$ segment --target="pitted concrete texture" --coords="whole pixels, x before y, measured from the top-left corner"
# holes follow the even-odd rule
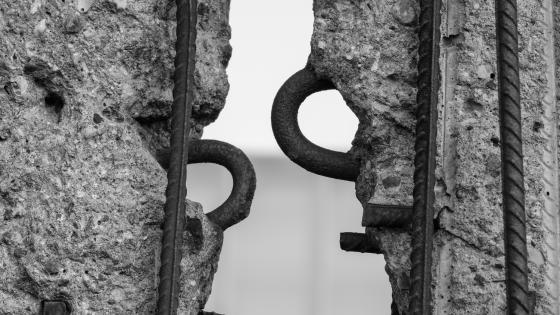
[[[0,154],[0,314],[38,314],[41,299],[62,299],[68,301],[76,314],[150,314],[154,312],[157,293],[161,229],[166,181],[165,172],[149,152],[168,144],[168,119],[170,114],[175,33],[175,2],[164,0],[67,0],[2,1],[0,12]],[[192,135],[199,138],[203,127],[214,120],[223,106],[228,89],[225,71],[231,52],[228,19],[229,1],[202,1],[198,5],[198,31]],[[222,243],[222,231],[206,219],[199,204],[189,202],[186,212],[191,218],[185,241],[180,314],[197,314],[208,298]]]
[[[412,204],[414,141],[417,65],[417,39],[416,32],[419,9],[416,2],[404,0],[364,1],[329,1],[315,0],[315,21],[310,62],[320,76],[331,79],[346,102],[358,117],[360,122],[353,144],[352,152],[362,160],[361,175],[356,184],[357,196],[363,205],[372,202],[392,204]],[[409,272],[410,236],[402,231],[378,229],[374,232],[380,241],[387,263],[386,269],[393,289],[395,299],[402,308],[407,302],[409,282]]]
[[[505,314],[504,252],[501,201],[501,178],[496,65],[494,3],[482,1],[443,0],[440,66],[442,78],[439,103],[438,152],[436,177],[435,236],[433,275],[433,305],[435,314]],[[362,1],[340,0],[334,1],[314,0],[315,21],[310,64],[320,76],[331,80],[360,121],[351,152],[362,160],[361,174],[356,185],[357,197],[363,203],[411,204],[414,148],[415,108],[416,104],[418,3],[408,0]],[[546,248],[545,241],[557,242],[558,224],[558,205],[551,213],[551,206],[545,206],[545,199],[552,194],[558,195],[557,137],[556,96],[549,91],[556,89],[558,79],[546,73],[545,69],[558,69],[550,43],[553,37],[552,26],[545,18],[557,5],[549,1],[519,1],[520,56],[525,164],[525,177],[531,298],[537,314],[554,314],[559,307],[552,297],[558,286],[557,270],[552,267],[551,260],[559,251]],[[393,289],[393,296],[402,315],[408,312],[410,236],[406,230],[373,229],[379,240],[387,263],[386,269]],[[544,224],[551,220],[555,222],[548,231]],[[553,113],[545,114],[547,105]],[[555,152],[544,157],[551,148]],[[557,177],[545,177],[552,172]],[[546,158],[556,164],[545,163]],[[544,101],[548,94],[549,105]]]

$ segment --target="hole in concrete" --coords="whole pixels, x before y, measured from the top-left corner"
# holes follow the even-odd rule
[[[12,96],[13,93],[11,92],[13,92],[11,87],[10,84],[6,84],[5,86],[4,84],[4,91],[5,91],[7,95]]]
[[[534,123],[532,129],[535,132],[540,132],[544,126],[542,122],[537,121],[535,122]]]
[[[53,109],[55,113],[59,114],[64,106],[65,105],[65,101],[63,96],[58,93],[54,92],[49,92],[46,96],[44,100],[45,104],[45,106]]]
[[[496,137],[493,137],[489,140],[492,142],[493,146],[498,147],[500,146],[500,139]]]
[[[100,114],[94,113],[93,117],[93,121],[95,124],[99,124],[99,123],[103,122],[103,118],[99,115]]]

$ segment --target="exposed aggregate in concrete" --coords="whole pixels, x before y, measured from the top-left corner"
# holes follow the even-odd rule
[[[61,299],[69,301],[75,314],[149,314],[154,312],[158,278],[160,238],[166,180],[165,172],[149,152],[168,143],[168,117],[170,113],[175,33],[175,13],[174,0],[22,0],[3,1],[0,9],[0,141],[0,314],[37,314],[42,299]],[[216,119],[225,102],[228,86],[225,70],[231,53],[228,19],[229,1],[201,0],[198,7],[199,13],[192,136],[199,137],[203,127]],[[222,231],[205,217],[199,204],[190,202],[186,210],[195,228],[185,232],[186,242],[184,253],[180,314],[197,314],[208,298],[222,243]]]
[[[443,0],[441,57],[442,86],[440,90],[436,198],[433,301],[435,314],[503,314],[505,310],[505,295],[501,201],[500,161],[493,2],[474,0]],[[348,105],[358,116],[360,123],[351,151],[363,161],[361,175],[356,185],[358,199],[363,203],[411,204],[413,170],[416,82],[418,3],[410,0],[361,1],[343,0],[331,1],[314,0],[315,20],[310,63],[320,76],[332,80]],[[530,290],[536,314],[546,314],[547,299],[543,279],[547,260],[543,252],[543,167],[540,161],[543,153],[542,114],[542,99],[547,83],[543,69],[549,66],[542,54],[545,41],[541,1],[519,1],[520,56],[527,205]],[[402,230],[375,229],[387,262],[386,268],[393,290],[393,296],[402,314],[406,314],[409,285],[410,235]]]

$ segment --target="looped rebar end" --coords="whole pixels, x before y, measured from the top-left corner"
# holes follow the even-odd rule
[[[304,136],[299,127],[297,119],[298,110],[305,99],[313,93],[336,88],[330,81],[318,78],[310,67],[306,67],[289,78],[283,85],[278,92],[273,103],[271,119],[273,132],[277,142],[284,153],[296,164],[313,173],[332,178],[350,181],[356,181],[359,174],[359,163],[349,154],[325,149],[314,144]]]
[[[218,225],[224,230],[238,223],[244,219],[249,215],[252,202],[256,186],[256,177],[253,165],[247,156],[238,148],[230,144],[215,140],[194,140],[189,146],[189,164],[206,163],[214,163],[225,167],[231,173],[233,180],[233,187],[229,196],[225,202],[207,215],[210,220]]]
[[[233,180],[233,188],[227,200],[214,210],[207,214],[208,219],[225,230],[245,219],[249,214],[256,186],[256,177],[253,165],[247,156],[238,148],[230,144],[221,141],[213,140],[191,140],[189,144],[189,149],[188,164],[209,163],[217,164],[225,167],[231,173]],[[169,155],[169,150],[163,150],[156,153],[156,159],[165,170],[168,167]]]

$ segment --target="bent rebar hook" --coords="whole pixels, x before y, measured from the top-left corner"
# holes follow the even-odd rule
[[[234,146],[227,143],[215,140],[190,140],[188,148],[188,164],[209,163],[214,163],[225,167],[231,173],[233,180],[233,185],[232,190],[228,198],[218,207],[206,215],[209,220],[217,225],[223,230],[225,230],[243,220],[249,215],[250,209],[256,186],[256,175],[252,164],[248,158],[241,150]],[[171,304],[164,304],[166,308],[158,307],[158,314],[175,314],[177,309],[178,297],[181,288],[176,287],[174,291],[174,296],[171,300]],[[168,149],[156,152],[156,158],[158,162],[163,168],[168,170],[172,156],[172,152]],[[178,281],[180,280],[167,277],[168,281]],[[179,278],[179,274],[175,274],[175,278]]]
[[[298,110],[305,99],[312,94],[317,92],[334,89],[334,85],[329,81],[318,78],[308,66],[292,76],[285,82],[276,95],[272,108],[271,122],[274,135],[282,151],[294,162],[310,172],[327,177],[349,181],[355,181],[359,174],[359,163],[349,154],[326,149],[314,144],[305,137],[301,131],[297,119]]]
[[[313,143],[304,136],[299,127],[297,117],[299,108],[307,97],[314,93],[336,88],[331,82],[318,77],[309,65],[290,77],[279,90],[274,100],[271,117],[272,127],[274,135],[278,144],[282,150],[292,161],[310,172],[323,176],[348,181],[356,181],[359,174],[360,164],[352,155],[323,148]],[[401,228],[409,225],[412,215],[412,208],[405,206],[368,204],[364,209],[362,225],[366,227],[394,227]],[[342,250],[366,253],[380,254],[381,250],[377,239],[369,233],[340,233],[340,246]]]
[[[211,163],[217,164],[226,168],[232,176],[233,182],[232,190],[229,196],[219,207],[207,214],[208,219],[219,226],[223,231],[245,219],[249,215],[250,209],[256,186],[256,177],[253,165],[247,156],[238,148],[230,144],[221,141],[213,140],[190,140],[189,149],[188,164]],[[166,150],[157,153],[156,158],[161,166],[166,170],[169,165],[170,152]]]
[[[274,100],[271,117],[272,127],[275,138],[282,151],[296,164],[311,172],[322,176],[349,181],[356,181],[359,174],[360,163],[348,153],[339,152],[323,148],[313,143],[304,136],[299,127],[297,117],[299,108],[307,97],[317,92],[334,89],[336,87],[328,80],[319,78],[309,65],[297,72],[286,81],[279,90]],[[404,227],[410,222],[411,207],[390,205],[368,204],[364,209],[363,226]]]

